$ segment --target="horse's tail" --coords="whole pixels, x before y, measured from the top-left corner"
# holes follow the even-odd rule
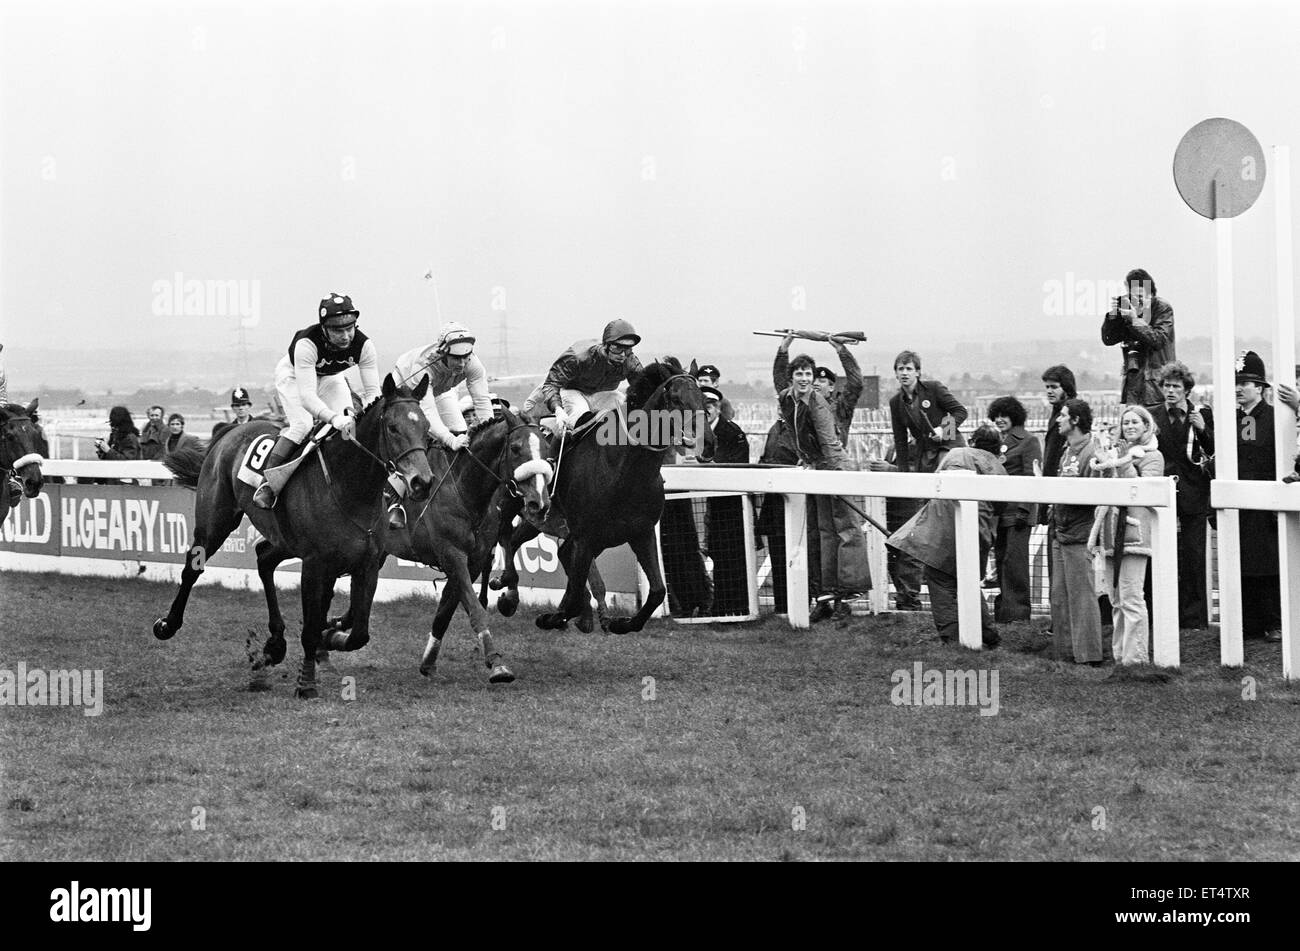
[[[173,474],[181,484],[196,489],[204,460],[227,434],[235,430],[238,426],[228,425],[215,431],[213,437],[205,444],[200,440],[178,447],[176,451],[166,454],[161,461]]]
[[[204,460],[211,446],[196,446],[188,444],[172,452],[165,455],[161,461],[173,474],[180,483],[191,488],[197,487],[199,474]]]

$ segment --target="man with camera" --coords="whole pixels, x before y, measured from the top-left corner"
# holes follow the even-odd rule
[[[1173,309],[1168,302],[1156,296],[1156,287],[1149,273],[1140,268],[1129,271],[1125,278],[1126,294],[1116,298],[1101,327],[1102,343],[1107,346],[1121,345],[1124,356],[1120,402],[1125,405],[1156,406],[1164,402],[1160,378],[1161,367],[1176,359]]]

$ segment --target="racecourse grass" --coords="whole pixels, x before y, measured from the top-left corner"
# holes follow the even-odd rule
[[[0,708],[0,858],[13,860],[488,859],[1244,860],[1300,858],[1300,688],[1281,679],[1281,646],[1248,641],[1243,670],[1220,670],[1215,634],[1184,632],[1182,670],[1164,678],[1121,678],[1113,670],[1060,664],[1031,649],[1045,642],[1036,624],[1007,625],[1002,649],[978,654],[937,642],[928,614],[865,617],[794,633],[780,620],[712,627],[655,621],[640,636],[538,632],[527,606],[511,621],[492,614],[493,631],[520,680],[490,688],[463,615],[458,615],[432,680],[416,670],[434,601],[421,597],[377,605],[372,643],[352,655],[334,654],[315,702],[292,697],[301,648],[293,637],[285,663],[256,683],[244,655],[247,632],[266,638],[261,594],[206,586],[196,589],[184,629],[170,642],[155,641],[148,626],[170,604],[173,586],[149,581],[6,573],[0,577],[0,667],[103,668],[107,703],[101,717],[66,708]],[[893,706],[891,674],[917,661],[929,668],[993,668],[999,672],[1000,711],[981,717],[976,707]],[[301,618],[294,591],[283,599],[291,632]],[[356,701],[340,699],[343,677],[355,677]],[[1256,700],[1243,699],[1243,677],[1255,678]]]

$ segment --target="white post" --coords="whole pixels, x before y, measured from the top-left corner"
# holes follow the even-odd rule
[[[1294,384],[1295,349],[1292,220],[1289,146],[1274,146],[1273,151],[1273,172],[1275,207],[1277,286],[1277,312],[1274,333],[1274,380]],[[1281,615],[1283,642],[1283,676],[1288,680],[1297,678],[1295,663],[1300,646],[1300,587],[1293,582],[1291,566],[1300,567],[1300,513],[1279,513],[1279,568]],[[1275,436],[1277,471],[1280,475],[1291,470],[1296,449],[1297,418],[1288,406],[1275,401]]]
[[[983,566],[979,562],[979,501],[961,500],[957,504],[955,541],[956,555],[959,640],[962,646],[978,650],[982,648],[982,626],[981,583],[983,576]]]
[[[1153,636],[1153,661],[1155,666],[1177,668],[1180,663],[1178,585],[1177,564],[1178,527],[1175,488],[1173,478],[1168,478],[1168,505],[1155,508],[1155,543],[1152,556]]]
[[[801,629],[810,627],[808,588],[806,498],[802,495],[789,494],[784,496],[785,516],[787,602],[788,617],[791,627]]]
[[[1237,432],[1235,390],[1235,364],[1232,223],[1230,218],[1216,218],[1214,222],[1217,251],[1217,284],[1218,314],[1214,335],[1214,408],[1216,431],[1216,476],[1231,481],[1237,478]],[[1239,520],[1237,511],[1224,509],[1218,513],[1218,561],[1221,665],[1238,668],[1243,663]],[[1216,178],[1216,188],[1221,199],[1225,193],[1225,185]]]
[[[872,526],[867,530],[867,546],[872,582],[872,587],[869,598],[871,613],[882,614],[889,610],[888,598],[890,581],[888,570],[888,550],[884,543],[884,536]],[[886,501],[880,497],[867,497],[865,501],[865,512],[882,524],[887,524]]]
[[[752,617],[758,617],[759,613],[758,572],[753,501],[754,497],[749,494],[743,494],[738,497],[742,507],[743,541],[745,553],[748,614]]]

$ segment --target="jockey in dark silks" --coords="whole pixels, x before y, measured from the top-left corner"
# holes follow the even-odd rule
[[[448,322],[441,327],[434,343],[407,351],[397,359],[391,374],[399,384],[414,388],[426,375],[429,380],[428,390],[420,404],[429,422],[429,434],[449,451],[456,452],[468,447],[467,425],[456,395],[457,384],[465,381],[477,419],[492,418],[492,409],[485,368],[474,351],[476,339],[469,329],[457,322]],[[385,497],[389,502],[389,527],[397,529],[406,527],[406,514],[401,504],[404,491],[391,486]]]
[[[317,422],[328,422],[347,439],[355,438],[355,425],[351,390],[342,373],[355,366],[360,372],[363,389],[362,401],[365,406],[378,397],[380,389],[374,344],[357,327],[359,312],[347,295],[331,294],[320,302],[317,324],[296,332],[285,357],[276,366],[275,385],[283,403],[289,424],[281,433],[262,468],[264,472],[289,460]],[[275,505],[276,491],[265,481],[254,495],[253,502],[261,508],[271,508]]]
[[[584,413],[619,408],[623,400],[617,389],[618,385],[641,370],[641,364],[631,350],[642,340],[629,322],[617,318],[606,325],[600,342],[585,340],[574,343],[553,364],[546,378],[530,395],[522,407],[525,414],[537,407],[554,412],[557,430],[571,428]]]

